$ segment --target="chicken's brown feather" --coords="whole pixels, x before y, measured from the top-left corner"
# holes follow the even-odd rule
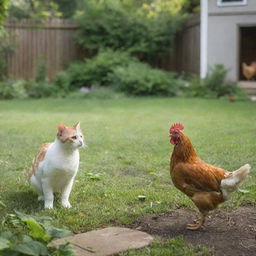
[[[191,163],[180,163],[176,165],[171,172],[172,179],[175,186],[187,195],[191,197],[197,192],[210,192],[214,191],[216,192],[220,192],[220,185],[221,181],[225,176],[226,171],[220,168],[215,167],[208,164],[198,159],[198,161]]]

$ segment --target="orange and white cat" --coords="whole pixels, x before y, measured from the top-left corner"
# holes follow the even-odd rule
[[[34,160],[29,173],[29,179],[30,183],[36,190],[39,195],[37,200],[44,200],[44,208],[53,209],[54,192],[61,192],[61,205],[67,208],[71,207],[69,200],[69,196],[72,189],[73,183],[79,167],[79,148],[84,147],[84,140],[83,135],[80,129],[80,122],[75,125],[67,128],[64,124],[59,124],[57,136],[54,142],[52,143],[43,144],[40,148]]]

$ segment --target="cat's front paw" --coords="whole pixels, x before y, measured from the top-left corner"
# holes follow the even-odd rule
[[[44,207],[46,209],[53,209],[53,203],[51,202],[45,202]]]
[[[71,203],[70,205],[69,201],[63,201],[62,204],[63,207],[67,208],[71,208]]]

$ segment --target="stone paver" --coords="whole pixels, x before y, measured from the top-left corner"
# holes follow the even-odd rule
[[[105,256],[110,255],[131,249],[136,249],[144,247],[148,245],[153,239],[153,237],[146,233],[141,231],[118,227],[109,227],[103,229],[91,231],[86,233],[79,234],[54,241],[54,244],[60,244],[69,241],[76,252],[75,256]]]

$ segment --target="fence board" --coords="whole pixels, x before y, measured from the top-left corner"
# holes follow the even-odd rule
[[[9,20],[5,23],[5,27],[11,35],[16,49],[12,52],[8,53],[6,60],[7,60],[7,69],[9,77],[14,78],[32,79],[35,78],[39,62],[44,60],[47,64],[47,75],[49,79],[53,79],[55,77],[56,73],[66,68],[71,61],[83,58],[86,56],[84,51],[75,43],[74,36],[78,26],[74,21],[65,19],[50,19],[42,24],[37,24],[34,20],[25,19],[23,20]]]
[[[180,73],[183,72],[189,74],[193,73],[200,74],[200,18],[197,14],[189,19],[185,27],[178,35],[176,39],[176,46],[172,58],[174,59],[172,69]]]

